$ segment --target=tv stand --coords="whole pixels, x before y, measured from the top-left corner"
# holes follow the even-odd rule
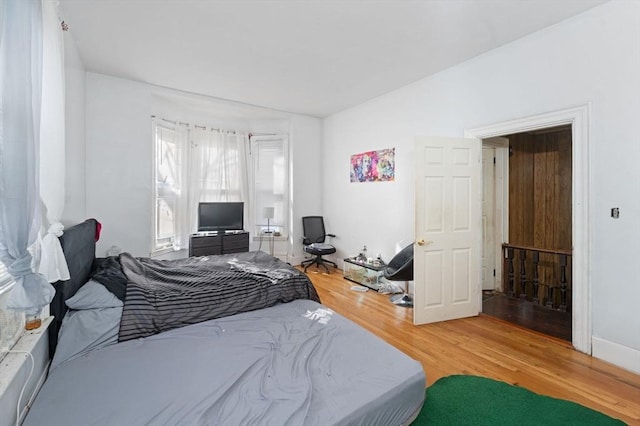
[[[190,235],[189,248],[189,256],[201,256],[227,254],[249,251],[249,231],[239,230],[238,231],[214,232],[203,232]]]

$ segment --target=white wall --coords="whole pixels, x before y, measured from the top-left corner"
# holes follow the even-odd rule
[[[288,255],[288,261],[292,264],[299,264],[304,257],[301,243],[303,234],[301,217],[311,215],[322,215],[323,180],[322,175],[322,129],[321,120],[314,118],[295,114],[290,121],[290,131],[291,139],[295,141],[290,148],[291,176],[291,203],[292,209],[291,220],[292,234],[289,238],[292,251]],[[331,233],[331,224],[329,220],[325,224],[327,230]]]
[[[640,153],[636,125],[640,112],[640,2],[613,1],[428,78],[327,118],[323,124],[324,182],[324,213],[333,226],[332,231],[344,237],[340,255],[354,254],[366,242],[370,253],[380,251],[388,260],[399,240],[412,241],[414,225],[414,189],[413,152],[415,135],[463,136],[465,130],[542,113],[591,103],[591,258],[593,335],[601,340],[628,348],[627,356],[636,357],[640,352],[640,318],[637,311],[640,292],[638,263],[632,255],[640,251],[640,197],[636,184],[640,181]],[[396,146],[396,181],[388,183],[349,183],[349,157],[353,153]],[[610,207],[620,207],[620,220],[610,218]],[[610,361],[626,366],[625,361],[608,357]]]
[[[208,126],[271,133],[289,132],[292,156],[318,158],[321,126],[319,119],[260,108],[222,100],[187,94],[127,80],[89,72],[86,76],[86,180],[87,184],[86,216],[97,218],[104,226],[97,248],[97,256],[103,256],[108,248],[115,245],[137,256],[149,256],[152,234],[152,152],[151,115]],[[309,192],[296,189],[315,186],[321,169],[320,162],[311,160],[305,168],[297,167],[293,169],[294,201],[293,219],[299,220],[298,205],[302,210],[308,206],[320,209],[320,192]],[[273,251],[288,257],[301,252],[300,235],[292,235],[289,242],[280,242]]]
[[[147,85],[87,72],[85,89],[86,123],[85,143],[86,155],[86,214],[102,223],[102,233],[97,245],[97,255],[102,257],[111,245],[117,245],[138,256],[149,256],[151,240],[151,198],[152,194],[151,183],[152,146],[151,141],[151,90]]]
[[[74,40],[69,33],[65,31],[64,36],[65,70],[65,163],[65,206],[62,217],[62,222],[66,227],[80,222],[86,219],[85,206],[85,117],[85,69]]]

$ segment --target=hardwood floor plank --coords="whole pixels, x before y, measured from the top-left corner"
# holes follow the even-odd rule
[[[574,350],[568,342],[533,331],[484,315],[476,317],[419,326],[413,326],[413,309],[400,307],[389,302],[389,296],[370,291],[361,293],[350,290],[352,283],[343,279],[339,270],[335,270],[330,274],[315,273],[311,267],[308,274],[319,293],[322,303],[373,333],[421,363],[427,376],[427,386],[442,377],[455,374],[468,374],[487,377],[524,387],[537,393],[573,401],[620,419],[631,425],[640,425],[640,376]]]

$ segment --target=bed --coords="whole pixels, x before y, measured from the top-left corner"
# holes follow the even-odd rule
[[[128,269],[123,267],[127,280],[124,298],[109,285],[110,272],[100,278],[98,265],[104,265],[105,259],[95,259],[96,221],[88,220],[65,231],[61,241],[69,266],[71,280],[55,284],[57,293],[51,305],[54,320],[50,328],[50,348],[53,358],[48,376],[25,419],[24,425],[276,425],[409,425],[423,405],[425,377],[421,364],[365,330],[319,303],[315,289],[302,272],[261,252],[187,259],[176,264],[124,256],[122,263],[132,262]],[[197,276],[202,272],[192,273],[194,263],[223,277],[223,284],[211,287],[233,287],[232,293],[226,292],[222,302],[209,302],[215,310],[193,304],[196,316],[173,287],[173,279],[158,278],[157,266],[174,272],[174,277]],[[235,290],[235,272],[249,282],[248,289]],[[153,290],[150,294],[132,284],[137,281],[150,284]],[[178,316],[167,308],[176,299]],[[200,286],[191,282],[200,301]],[[257,308],[248,299],[266,305]],[[292,285],[296,290],[279,288]],[[134,321],[126,320],[127,311]],[[141,320],[135,312],[142,311]]]

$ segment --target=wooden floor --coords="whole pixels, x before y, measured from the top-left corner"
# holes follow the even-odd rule
[[[553,336],[569,342],[572,340],[572,316],[570,312],[562,312],[554,309],[550,309],[529,301],[511,297],[499,292],[483,292],[483,303],[482,312],[487,315],[507,321],[541,333]]]
[[[333,270],[331,274],[314,273],[311,267],[308,274],[318,291],[322,303],[377,335],[413,358],[421,362],[427,377],[427,385],[431,385],[440,377],[456,374],[466,374],[487,377],[524,387],[537,393],[573,401],[605,413],[633,425],[640,425],[640,376],[574,350],[568,342],[538,333],[486,315],[464,319],[419,326],[412,325],[413,309],[395,306],[388,301],[388,296],[371,291],[360,293],[350,290],[352,283],[343,279],[339,270]]]

